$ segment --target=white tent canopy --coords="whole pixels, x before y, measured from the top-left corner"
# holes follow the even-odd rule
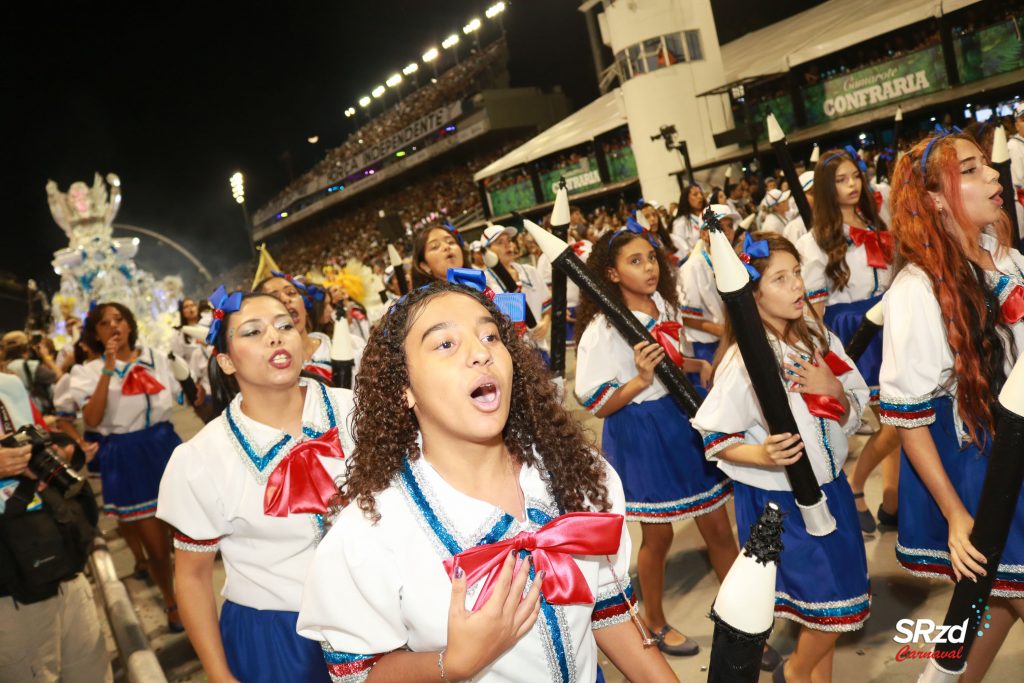
[[[725,83],[734,82],[745,78],[785,72],[796,66],[819,58],[914,23],[953,12],[979,0],[829,0],[829,1],[765,27],[721,46],[721,54],[725,70]]]
[[[625,125],[627,122],[621,92],[616,88],[559,122],[478,172],[474,176],[474,182],[506,170],[538,159],[553,153],[588,141],[601,134]]]

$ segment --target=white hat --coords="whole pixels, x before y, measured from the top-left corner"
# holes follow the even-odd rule
[[[776,188],[767,191],[760,205],[766,209],[770,209],[787,200],[788,200],[791,194],[788,189],[784,192]]]
[[[482,240],[482,246],[488,247],[502,234],[507,234],[510,238],[514,238],[518,232],[514,227],[509,227],[497,225],[490,225],[483,231]]]
[[[474,240],[469,245],[469,250],[472,252],[478,251],[483,248],[481,240]]]
[[[813,187],[814,183],[814,171],[806,171],[800,174],[798,180],[802,188],[805,192]]]
[[[717,219],[732,218],[735,224],[738,224],[741,218],[740,214],[733,208],[729,205],[725,204],[711,204],[710,207]],[[702,227],[706,227],[706,224],[702,224]]]
[[[1013,115],[1015,119],[1024,118],[1024,100],[1014,102],[1013,107]]]

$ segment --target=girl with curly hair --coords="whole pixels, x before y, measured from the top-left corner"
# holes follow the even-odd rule
[[[916,575],[975,579],[985,560],[969,539],[982,489],[995,427],[992,408],[1008,372],[1024,348],[1024,256],[1009,247],[1009,226],[999,194],[998,175],[971,137],[960,133],[924,139],[897,162],[893,179],[893,229],[898,239],[897,275],[885,299],[884,351],[881,372],[881,413],[883,421],[897,428],[903,451],[899,485],[900,506],[915,513],[900,517],[896,550],[899,564]],[[997,573],[989,607],[991,628],[974,643],[963,680],[980,681],[1012,624],[1024,614],[1024,499],[1022,493]]]
[[[319,645],[298,636],[295,629],[303,581],[324,527],[324,515],[337,504],[338,482],[345,481],[346,459],[355,448],[347,422],[354,406],[350,390],[329,388],[314,378],[301,378],[303,340],[284,304],[268,294],[217,291],[212,299],[217,309],[208,340],[216,352],[211,362],[210,380],[214,394],[228,400],[226,409],[194,437],[175,450],[161,482],[157,516],[174,527],[175,569],[180,610],[186,631],[210,681],[329,681]],[[223,594],[226,599],[218,621],[213,578],[218,551],[223,561],[226,577]]]
[[[704,453],[734,481],[735,509],[741,544],[746,542],[749,530],[769,502],[777,504],[786,516],[782,537],[783,549],[776,578],[775,615],[802,625],[793,656],[776,667],[773,681],[798,683],[831,681],[834,647],[840,632],[860,630],[870,613],[866,555],[856,516],[852,493],[842,469],[848,454],[848,439],[859,426],[869,389],[836,337],[807,303],[798,252],[791,242],[776,233],[760,231],[746,236],[741,252],[754,280],[754,298],[768,339],[789,390],[789,404],[799,433],[770,434],[752,389],[748,371],[727,318],[712,387],[692,423],[703,435]],[[807,456],[838,528],[824,537],[808,534],[783,467]]]
[[[720,580],[724,577],[739,551],[724,506],[731,494],[731,484],[724,474],[704,459],[700,438],[653,371],[666,353],[687,372],[698,373],[705,384],[711,368],[707,360],[683,356],[674,269],[667,265],[666,253],[654,237],[630,218],[627,227],[598,239],[586,266],[607,285],[615,297],[646,325],[661,343],[640,343],[632,348],[599,312],[595,303],[584,295],[580,308],[579,325],[583,331],[578,345],[575,393],[585,409],[604,420],[602,448],[622,480],[625,491],[627,520],[641,523],[642,541],[637,562],[646,622],[659,637],[659,647],[668,654],[690,656],[698,653],[698,644],[668,625],[662,605],[665,563],[673,536],[672,522],[693,517],[707,544],[711,563]]]
[[[356,392],[356,451],[351,458],[347,494],[354,504],[345,509],[322,543],[307,580],[298,626],[301,635],[323,641],[328,666],[334,676],[353,681],[542,681],[595,680],[598,647],[633,681],[676,681],[658,650],[646,647],[630,618],[633,611],[628,583],[629,537],[620,517],[624,506],[621,483],[560,404],[554,387],[533,350],[488,298],[471,288],[437,281],[400,300],[373,330]],[[573,524],[585,517],[584,540],[564,552],[544,544],[552,525]],[[467,558],[482,554],[493,558],[482,575]]]
[[[813,227],[795,243],[800,255],[808,299],[827,325],[845,345],[862,322],[868,310],[880,301],[892,278],[893,237],[878,214],[878,207],[869,186],[864,163],[851,148],[824,152],[815,170],[813,189]],[[873,533],[878,527],[865,502],[863,489],[869,474],[884,458],[894,464],[899,443],[894,429],[884,425],[867,442],[861,452],[851,482],[858,508],[862,532]],[[881,339],[878,335],[856,362],[858,369],[872,390],[871,408],[877,412],[878,371],[881,363]],[[897,508],[896,489],[896,469],[891,466],[883,470],[883,499],[878,512],[879,522],[894,525]]]

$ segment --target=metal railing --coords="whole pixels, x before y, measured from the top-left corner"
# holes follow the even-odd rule
[[[89,558],[89,567],[98,589],[118,651],[124,667],[127,679],[131,683],[168,683],[163,671],[139,622],[125,585],[119,580],[105,540],[98,535]]]

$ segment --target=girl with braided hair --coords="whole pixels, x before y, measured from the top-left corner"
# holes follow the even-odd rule
[[[356,386],[355,449],[350,464],[347,494],[350,503],[321,543],[306,583],[298,625],[300,634],[321,641],[334,680],[413,683],[472,679],[479,682],[595,681],[599,646],[632,681],[676,681],[658,649],[646,646],[630,618],[635,618],[628,578],[630,540],[623,523],[624,499],[620,481],[560,403],[555,388],[532,348],[486,296],[466,286],[435,281],[402,297],[371,333]],[[560,537],[556,548],[547,543],[554,527]]]
[[[864,163],[851,147],[824,152],[815,170],[814,182],[813,227],[795,243],[800,255],[808,298],[827,326],[845,346],[863,321],[867,311],[878,303],[891,280],[892,236],[878,213],[878,205],[870,189]],[[864,501],[864,485],[870,472],[889,455],[894,457],[899,444],[894,428],[883,426],[863,447],[851,483],[857,505],[862,531],[872,533],[877,529],[876,524]],[[881,339],[877,336],[855,363],[871,390],[870,406],[877,411],[878,372],[881,362]],[[895,524],[896,500],[895,468],[889,468],[886,473],[882,504],[879,509],[879,521]]]
[[[997,174],[971,136],[956,133],[924,139],[897,163],[893,179],[893,230],[898,240],[897,274],[885,299],[884,351],[881,372],[881,419],[898,428],[903,453],[899,485],[900,506],[915,513],[900,516],[896,558],[903,567],[916,575],[975,579],[985,559],[969,540],[982,488],[995,429],[992,406],[1024,342],[1024,256],[1009,247],[1008,222],[1003,211]],[[976,640],[963,681],[980,681],[1011,625],[1024,615],[1024,501],[1021,496],[994,584],[985,638]]]

